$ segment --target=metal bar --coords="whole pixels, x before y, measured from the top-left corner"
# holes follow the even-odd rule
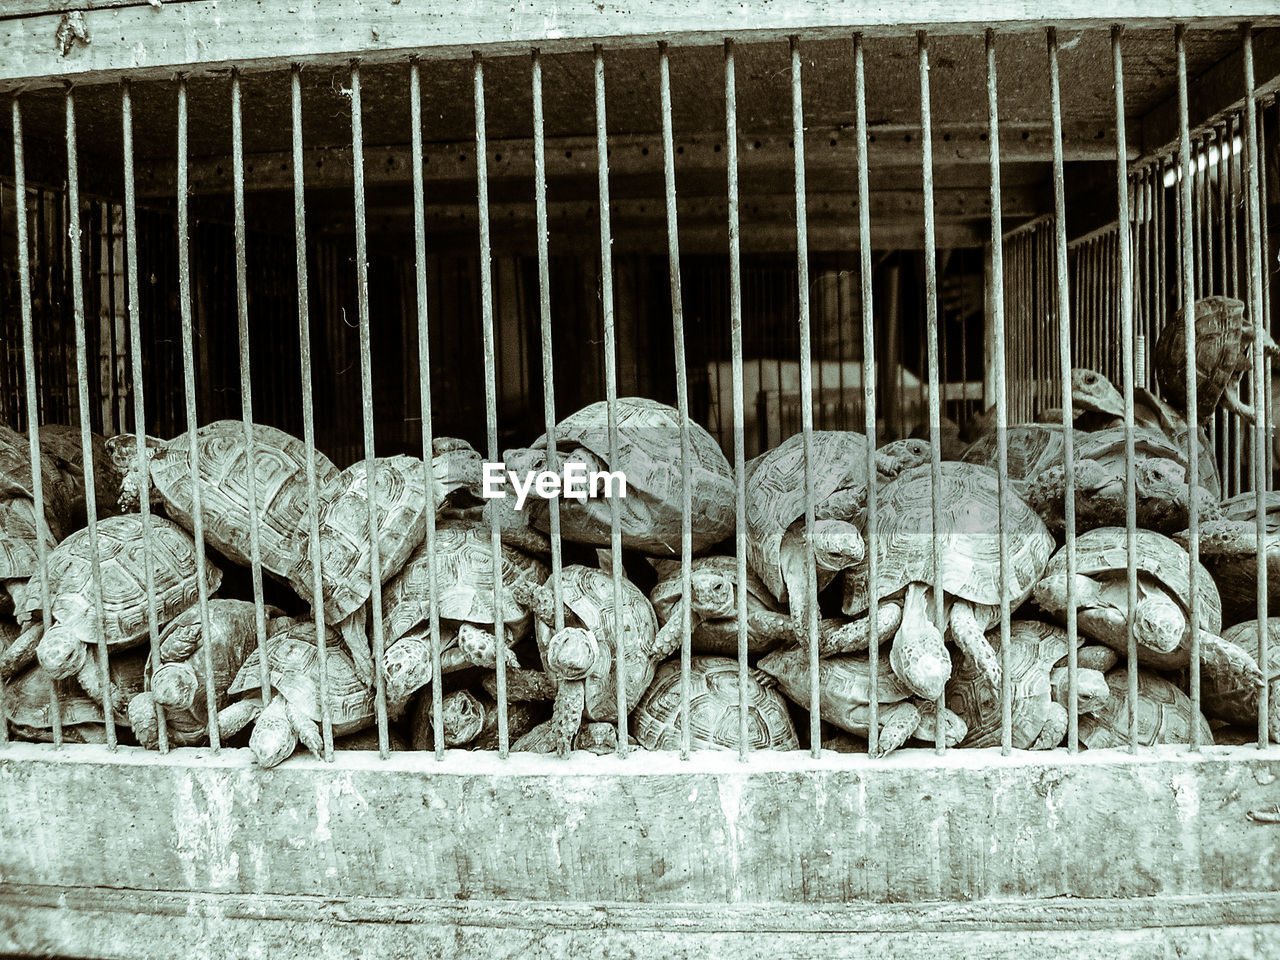
[[[375,445],[375,430],[373,414],[371,340],[368,286],[367,222],[365,204],[361,86],[358,61],[352,61],[350,68],[351,90],[351,116],[355,221],[356,284],[363,416],[364,456],[366,473],[370,558],[371,606],[370,617],[372,623],[375,690],[375,708],[380,756],[385,759],[390,754],[385,682],[384,633],[381,599],[381,567]]]
[[[144,376],[138,271],[138,251],[133,130],[132,94],[130,85],[126,80],[121,87],[125,238],[125,278],[130,337],[131,370],[135,436],[135,468],[139,477],[148,477]],[[143,546],[149,639],[153,665],[159,665],[159,625],[152,547],[150,497],[144,494],[138,497]],[[167,725],[163,707],[156,702],[155,709],[160,753],[167,753],[169,748]]]
[[[120,387],[117,381],[117,347],[116,312],[115,256],[114,204],[105,200],[101,206],[106,226],[106,264],[109,335],[108,339],[109,359],[107,376],[110,417],[109,421],[104,411],[103,422],[103,433],[112,432],[118,433],[123,427],[119,408],[120,396]]]
[[[28,236],[24,143],[20,101],[16,95],[12,100],[12,124],[14,151],[15,211],[20,313],[22,331],[25,390],[27,405],[27,427],[31,465],[33,504],[37,525],[46,524],[39,431],[40,397],[37,384],[31,284],[30,251]],[[36,548],[39,577],[42,621],[46,626],[53,623],[48,568],[48,544],[37,529]],[[61,709],[56,687],[51,684],[50,701],[54,747],[60,747],[62,743]],[[7,714],[0,711],[0,726],[5,728],[0,738],[7,742]],[[5,686],[0,678],[0,710],[4,707]]]
[[[212,752],[216,754],[221,747],[217,721],[217,692],[213,685],[213,664],[209,614],[203,513],[195,370],[195,350],[189,237],[188,150],[188,111],[186,78],[180,75],[177,79],[177,228],[179,284],[184,392],[191,486],[192,532],[195,546],[199,610],[202,635],[207,641],[201,644],[205,671],[205,688],[208,731]]]
[[[870,685],[868,711],[868,753],[874,756],[879,750],[878,685],[879,653],[878,608],[879,560],[876,547],[878,534],[878,478],[874,455],[877,445],[875,330],[873,308],[873,277],[869,203],[869,179],[865,63],[863,36],[854,34],[855,71],[854,84],[857,148],[857,188],[858,192],[861,320],[863,343],[863,375],[864,426],[868,447],[865,539],[867,548],[869,640],[868,649]]]
[[[315,428],[309,309],[305,193],[305,166],[303,154],[302,110],[300,66],[294,64],[291,74],[291,109],[295,243],[301,384],[301,398],[308,498],[307,521],[309,552],[311,562],[312,610],[317,640],[317,665],[322,737],[325,761],[333,761],[333,728],[328,696],[327,641],[324,606],[320,599],[323,594],[322,561],[319,533],[319,499],[316,460]]]
[[[749,750],[747,591],[747,548],[743,331],[739,218],[739,183],[736,99],[736,77],[733,41],[728,39],[724,43],[728,223],[729,299],[732,366],[735,500],[735,561],[737,612],[737,647],[739,694],[738,710],[739,760],[746,761]],[[763,384],[758,376],[758,387]]]
[[[794,35],[790,38],[792,122],[796,218],[799,327],[799,364],[801,415],[804,451],[806,608],[808,612],[806,627],[809,659],[810,689],[810,749],[815,759],[821,755],[821,736],[819,668],[817,578],[813,538],[815,522],[815,456],[813,447],[812,358],[806,195],[803,136],[803,98],[799,39]]]
[[[600,44],[594,44],[595,106],[601,266],[601,286],[609,457],[611,466],[616,466],[620,460],[617,414],[616,338],[614,320],[612,247],[610,218],[608,150],[603,49]],[[610,497],[611,566],[614,608],[614,634],[616,642],[617,750],[618,757],[625,757],[629,751],[627,731],[627,698],[622,625],[622,548],[619,504],[616,497]]]
[[[432,467],[434,441],[428,308],[427,260],[426,237],[420,65],[416,58],[410,61],[409,83],[414,214],[415,276],[420,402],[420,421],[424,483],[428,493],[425,545],[429,580],[429,623],[431,654],[431,711],[434,755],[437,762],[444,759],[442,658],[437,580],[436,527],[436,487]],[[540,101],[534,108],[540,110]]]
[[[250,562],[260,669],[259,682],[264,704],[269,703],[271,694],[270,663],[266,647],[266,616],[263,592],[257,487],[257,452],[254,439],[247,272],[247,234],[245,220],[244,164],[241,87],[239,70],[233,70],[231,76],[231,113],[235,258],[241,401],[247,468],[245,472],[246,491],[249,513]]]
[[[1261,276],[1262,288],[1262,306],[1261,313],[1265,329],[1271,330],[1271,269],[1264,269]],[[1275,462],[1274,432],[1275,424],[1270,423],[1265,441],[1266,467],[1264,477],[1267,481],[1274,475]],[[1258,157],[1264,158],[1268,157],[1266,142],[1266,125],[1264,121],[1257,126]],[[1269,412],[1272,408],[1274,391],[1270,377],[1264,379],[1263,397],[1259,399]],[[1266,187],[1263,168],[1259,166],[1259,191],[1265,191]],[[1265,238],[1266,234],[1265,224],[1260,221],[1260,235]],[[1259,99],[1258,106],[1259,112],[1264,112],[1265,108]],[[1273,96],[1272,103],[1273,108],[1276,102]],[[1265,254],[1263,258],[1264,264],[1266,259]]]
[[[473,56],[473,97],[474,101],[478,218],[480,299],[485,375],[486,428],[489,462],[500,462],[497,411],[496,367],[487,165],[486,124],[483,61],[478,51]],[[508,708],[506,686],[506,639],[503,618],[496,614],[503,609],[502,543],[499,513],[492,511],[490,517],[493,586],[494,638],[496,652],[496,689],[499,756],[505,759],[509,752]],[[548,446],[554,445],[554,435],[548,437]]]
[[[1270,410],[1264,401],[1267,372],[1266,352],[1260,342],[1254,344],[1252,371],[1255,416],[1252,458],[1256,516],[1256,613],[1258,628],[1258,660],[1265,682],[1259,687],[1258,714],[1258,747],[1263,750],[1270,742],[1269,717],[1269,655],[1266,505],[1267,477],[1266,469],[1267,427]],[[1268,329],[1264,309],[1262,276],[1266,268],[1263,252],[1264,223],[1261,216],[1260,196],[1264,185],[1263,169],[1260,165],[1259,134],[1255,104],[1255,85],[1252,25],[1246,25],[1242,31],[1242,50],[1245,96],[1245,161],[1246,219],[1248,240],[1250,316],[1259,332]]]
[[[1194,410],[1197,391],[1195,300],[1195,285],[1192,229],[1192,189],[1193,163],[1190,138],[1185,26],[1180,24],[1175,27],[1175,39],[1180,127],[1179,159],[1183,174],[1181,186],[1181,260],[1188,410]],[[1201,701],[1200,670],[1199,602],[1196,589],[1199,554],[1199,510],[1189,510],[1187,541],[1189,557],[1189,581],[1192,585],[1187,600],[1190,642],[1189,684],[1193,718],[1199,714]],[[1188,448],[1188,494],[1190,503],[1196,503],[1195,492],[1199,485],[1198,432],[1195,427],[1195,418],[1189,415]],[[1200,748],[1200,725],[1192,722],[1188,746],[1193,753]]]
[[[680,750],[682,759],[688,759],[691,746],[690,707],[691,636],[692,485],[689,426],[689,406],[682,301],[675,177],[675,158],[668,49],[666,43],[659,41],[659,59],[660,98],[663,132],[664,181],[667,217],[668,251],[677,401],[680,420],[680,447],[682,491],[681,578],[682,614],[680,691]],[[741,363],[740,353],[734,363]]]

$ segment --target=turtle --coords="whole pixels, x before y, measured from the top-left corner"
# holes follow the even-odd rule
[[[467,747],[477,750],[492,750],[498,747],[498,711],[496,701],[490,697],[478,695],[466,688],[446,693],[442,699],[442,739],[446,748]],[[527,702],[512,702],[507,705],[507,725],[509,741],[513,743],[547,718],[544,705]],[[415,749],[432,749],[434,745],[431,734],[430,720],[432,708],[430,697],[422,696],[414,723],[413,745]]]
[[[68,512],[69,529],[77,529],[87,523],[86,488],[81,428],[58,424],[44,424],[39,427],[38,435],[41,448],[58,468],[58,480]],[[90,434],[94,475],[96,518],[102,519],[119,513],[119,499],[123,474],[111,453],[103,436],[95,432]]]
[[[291,756],[300,741],[318,758],[322,752],[317,635],[314,621],[282,618],[275,621],[265,645],[273,696],[269,704],[261,706],[260,653],[255,648],[243,664],[227,692],[230,697],[240,696],[241,701],[256,701],[261,708],[248,743],[257,764],[269,769]],[[375,723],[374,691],[358,675],[349,652],[326,638],[327,707],[335,737],[355,733]]]
[[[869,733],[872,671],[869,658],[864,654],[847,654],[820,659],[819,667],[820,717],[830,724],[864,737]],[[936,704],[918,699],[894,672],[887,658],[880,657],[875,674],[879,732],[876,757],[883,757],[913,738],[932,742],[936,739],[938,711]],[[777,679],[779,689],[788,699],[810,710],[810,664],[807,652],[798,646],[773,651],[760,660],[759,669]],[[943,708],[945,743],[950,747],[958,744],[968,735],[964,720],[947,708]]]
[[[197,602],[199,587],[195,545],[189,535],[174,523],[159,517],[150,518],[150,547],[144,541],[141,515],[129,514],[103,519],[97,526],[103,610],[102,636],[108,648],[137,645],[149,632],[148,562],[150,558],[158,625],[163,625]],[[40,663],[56,680],[75,675],[89,694],[99,698],[102,693],[96,651],[98,637],[92,552],[88,529],[77,531],[61,542],[48,558],[48,585],[53,623],[46,624],[36,652]],[[20,619],[29,623],[40,610],[41,577],[38,573],[31,580]],[[204,563],[204,586],[208,595],[216,591],[223,573],[211,562]],[[128,702],[112,699],[122,711]]]
[[[39,552],[42,539],[46,556],[52,553],[57,545],[46,522],[37,515],[33,501],[23,497],[0,499],[0,584],[4,588],[0,595],[8,600],[14,612],[22,608],[28,596],[29,581],[38,569]],[[21,641],[9,645],[0,657],[0,679],[8,679],[34,659],[36,646],[42,634],[43,624],[34,621],[29,623]]]
[[[39,664],[31,666],[6,686],[4,700],[5,718],[16,736],[25,740],[48,741],[53,740],[53,692],[57,693],[57,704],[64,739],[73,742],[106,743],[106,734],[102,700],[91,697],[73,677],[56,680]],[[108,658],[112,684],[126,696],[132,696],[142,690],[146,650],[126,651]],[[113,711],[113,717],[117,723],[127,723],[127,717],[119,711]]]
[[[678,555],[681,548],[683,484],[680,435],[682,419],[676,408],[641,397],[621,397],[615,402],[619,461],[611,464],[608,424],[608,402],[600,401],[580,409],[558,423],[550,440],[545,433],[526,452],[514,454],[528,470],[546,469],[548,451],[553,443],[562,471],[567,464],[584,464],[587,472],[618,472],[625,477],[625,495],[611,500],[619,509],[622,547],[660,556]],[[702,552],[733,532],[735,519],[733,474],[719,445],[701,425],[684,418],[688,430],[693,509],[691,531],[693,552]],[[605,497],[592,496],[581,499],[562,497],[560,504],[560,533],[566,540],[598,546],[611,544],[611,501]],[[547,500],[534,494],[524,504],[531,526],[549,534],[550,510]]]
[[[1250,491],[1221,503],[1221,517],[1201,522],[1199,529],[1199,557],[1214,578],[1221,596],[1224,622],[1231,623],[1257,618],[1257,557],[1256,494]],[[1264,500],[1264,543],[1267,573],[1267,610],[1280,609],[1280,491],[1267,491]],[[1188,532],[1184,530],[1173,536],[1184,548],[1188,542]]]
[[[589,721],[583,723],[573,738],[572,750],[607,756],[616,752],[618,741],[616,723],[600,721]],[[555,720],[545,720],[511,743],[511,751],[549,754],[559,751]],[[634,747],[639,745],[634,737],[629,737],[629,744]]]
[[[0,500],[23,499],[35,502],[30,442],[27,435],[0,423]],[[61,540],[76,529],[72,519],[72,506],[67,495],[67,482],[56,462],[42,447],[40,451],[40,483],[46,522],[55,540]]]
[[[207,740],[207,699],[204,648],[207,642],[213,667],[212,679],[220,732],[224,738],[250,721],[257,706],[251,701],[238,701],[235,710],[226,711],[231,701],[227,690],[258,641],[256,609],[253,602],[230,599],[212,599],[207,603],[211,638],[205,641],[199,607],[192,607],[179,614],[164,629],[159,638],[158,661],[148,660],[148,688],[129,702],[128,717],[140,745],[151,748],[159,746],[156,706],[163,707],[169,741],[180,746],[196,745]],[[274,608],[263,611],[270,617],[279,616]]]
[[[435,542],[437,600],[443,650],[456,649],[478,666],[494,666],[495,659],[493,629],[494,617],[493,557],[490,527],[480,521],[448,519],[437,524]],[[431,572],[426,542],[415,550],[398,574],[382,588],[383,629],[388,653],[400,645],[401,639],[428,620],[431,606]],[[519,580],[541,583],[548,575],[544,563],[511,546],[501,546],[503,591],[502,614],[508,663],[516,663],[509,650],[528,633],[532,621],[527,607],[514,597],[512,587]],[[388,680],[388,697],[393,700],[406,699],[423,673],[410,660],[408,647],[396,656],[408,668],[400,674],[404,682]],[[424,630],[415,634],[425,640],[429,659],[430,635]],[[428,658],[426,679],[430,678]]]
[[[889,659],[896,673],[916,695],[933,702],[941,695],[952,668],[939,627],[929,620],[929,601],[933,589],[935,551],[941,585],[951,600],[946,618],[949,635],[964,652],[976,661],[993,689],[1000,689],[1000,664],[983,633],[994,621],[1003,594],[1015,610],[1030,594],[1052,554],[1054,542],[1040,517],[1010,489],[1006,489],[1003,505],[1009,566],[1001,577],[999,524],[1000,504],[997,474],[989,467],[959,462],[943,462],[939,517],[934,522],[931,464],[911,468],[885,485],[880,494],[880,531],[875,545],[878,561],[878,597],[891,598],[903,593],[902,623],[894,635]],[[852,617],[869,607],[868,562],[862,562],[845,577],[844,612]]]
[[[699,748],[738,749],[740,745],[740,677],[738,661],[725,657],[699,656],[691,658],[689,676],[690,691],[689,726],[691,744]],[[679,750],[682,736],[681,663],[673,659],[659,666],[652,682],[631,715],[636,740],[648,750]],[[748,745],[753,749],[790,750],[799,748],[798,736],[785,702],[776,689],[777,683],[773,677],[757,669],[749,669],[746,684]]]
[[[1171,682],[1152,672],[1140,669],[1138,678],[1137,739],[1141,746],[1161,744],[1185,744],[1189,742],[1193,722],[1199,727],[1199,743],[1210,745],[1214,743],[1212,730],[1203,715],[1194,712],[1190,698]],[[1129,730],[1130,712],[1128,667],[1111,670],[1106,676],[1111,695],[1099,711],[1079,717],[1079,740],[1089,749],[1099,749],[1130,746]]]
[[[562,568],[561,581],[565,629],[555,633],[556,608],[554,588],[549,581],[537,587],[529,580],[518,580],[512,591],[517,600],[527,605],[535,614],[535,631],[543,667],[557,684],[551,721],[556,751],[562,755],[568,752],[583,720],[606,721],[617,720],[617,667],[619,646],[624,669],[625,707],[630,713],[651,682],[656,664],[670,655],[679,642],[679,633],[670,622],[660,635],[655,614],[649,600],[629,579],[619,579],[621,607],[614,611],[614,577],[598,569],[576,564]],[[615,631],[615,621],[621,626],[621,638]]]
[[[1049,749],[1059,746],[1068,729],[1067,689],[1065,683],[1053,683],[1055,666],[1067,657],[1069,644],[1066,631],[1059,627],[1035,620],[1015,620],[1010,625],[1010,684],[1012,692],[1011,746],[1018,749]],[[966,656],[947,685],[946,700],[948,707],[965,721],[969,732],[961,746],[986,747],[998,745],[1002,738],[1002,711],[999,691],[992,691],[975,662]],[[1110,694],[1103,672],[1086,668],[1077,668],[1078,713],[1088,713],[1100,708]],[[992,631],[988,638],[998,656],[1001,652],[999,631]]]
[[[1263,326],[1245,318],[1245,304],[1240,300],[1223,296],[1208,296],[1194,303],[1196,377],[1194,411],[1187,395],[1186,327],[1184,309],[1179,309],[1172,320],[1165,324],[1156,340],[1152,360],[1156,381],[1164,397],[1201,425],[1209,423],[1220,403],[1250,423],[1256,418],[1254,410],[1242,402],[1239,393],[1240,380],[1251,365],[1251,350],[1256,346],[1270,355],[1280,354],[1280,349]]]
[[[1061,467],[1065,448],[1062,424],[1023,423],[1009,426],[1005,432],[1007,454],[1008,476],[1018,494],[1025,497],[1028,485],[1049,468],[1055,466]],[[958,459],[964,462],[988,466],[993,469],[998,469],[998,433],[992,429],[985,432],[965,449]]]
[[[1243,688],[1223,684],[1219,677],[1205,674],[1202,678],[1202,706],[1206,715],[1244,726],[1252,730],[1255,743],[1257,738],[1260,690],[1256,687]],[[1280,618],[1271,617],[1264,622],[1268,635],[1267,664],[1263,672],[1269,690],[1267,724],[1270,741],[1280,742]],[[1223,641],[1232,642],[1247,650],[1257,649],[1259,623],[1256,619],[1231,625],[1223,633]]]
[[[806,511],[804,435],[797,433],[764,455],[746,486],[747,558],[750,567],[779,601],[788,601],[797,635],[807,636],[809,602],[805,545]],[[846,431],[817,431],[812,433],[814,510],[813,547],[819,592],[843,570],[862,560],[866,550],[858,524],[865,504],[869,447],[864,435]],[[886,479],[928,459],[929,447],[923,440],[909,439],[892,443],[874,452],[877,478]]]
[[[1135,544],[1138,602],[1133,614],[1133,631],[1143,665],[1166,671],[1187,665],[1190,655],[1190,634],[1187,599],[1193,584],[1188,553],[1173,540],[1152,530],[1135,530]],[[1079,632],[1122,653],[1128,650],[1128,554],[1126,529],[1118,527],[1102,527],[1076,537],[1076,577],[1074,594]],[[1197,597],[1199,647],[1203,668],[1225,685],[1244,689],[1258,687],[1263,680],[1257,664],[1245,649],[1221,638],[1221,606],[1216,586],[1204,566],[1197,563],[1194,581]],[[1067,607],[1066,548],[1054,555],[1033,594],[1042,609],[1061,620]]]

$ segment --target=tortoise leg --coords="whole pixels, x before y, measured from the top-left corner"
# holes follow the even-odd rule
[[[317,759],[321,759],[323,752],[323,742],[319,725],[300,711],[288,698],[278,697],[275,700],[283,700],[286,712],[293,728],[299,739]]]
[[[931,589],[918,581],[908,585],[904,601],[902,623],[894,637],[890,653],[890,664],[895,673],[912,691],[925,700],[934,701],[940,696],[951,673],[951,663],[941,633],[928,617],[927,607]]]
[[[43,636],[44,624],[40,621],[34,621],[25,627],[14,642],[0,656],[0,679],[9,680],[36,659],[37,648]]]
[[[265,768],[272,768],[291,756],[298,744],[298,735],[291,720],[283,697],[277,696],[262,711],[254,725],[249,744],[257,764]]]
[[[551,734],[557,754],[563,757],[569,754],[581,725],[585,704],[585,683],[580,680],[561,680],[553,706],[553,712],[551,722]]]
[[[775,644],[784,641],[797,641],[792,621],[787,614],[761,608],[752,609],[749,605],[747,613],[747,627],[749,636],[765,643]],[[730,619],[736,620],[736,615]]]
[[[1232,379],[1227,385],[1223,393],[1223,404],[1231,411],[1235,413],[1250,424],[1255,422],[1256,415],[1253,407],[1244,404],[1239,395],[1239,383],[1238,379]]]
[[[1053,749],[1060,746],[1067,732],[1069,721],[1067,710],[1060,704],[1052,701],[1049,706],[1049,712],[1039,734],[1028,748],[1032,750],[1044,750]]]
[[[809,614],[810,603],[816,603],[816,596],[810,598],[809,589],[807,556],[803,541],[803,532],[792,528],[785,534],[780,547],[780,568],[787,595],[786,599],[789,607],[794,634],[803,644],[808,636],[810,627]]]
[[[156,702],[150,692],[138,693],[128,704],[128,722],[140,745],[147,749],[159,749],[159,719]]]
[[[1199,634],[1200,659],[1204,670],[1226,688],[1249,690],[1256,696],[1264,681],[1256,660],[1244,647],[1203,630]]]
[[[345,619],[335,624],[351,655],[357,676],[368,685],[374,685],[374,666],[367,631],[367,615],[365,606],[362,606]]]
[[[226,707],[217,714],[217,721],[220,738],[229,739],[242,731],[249,723],[258,718],[263,709],[260,700],[251,698],[234,702]]]
[[[871,622],[868,616],[852,622],[832,618],[824,620],[820,623],[819,655],[823,657],[866,650],[871,642]],[[902,623],[902,605],[894,601],[880,601],[877,607],[877,623],[876,636],[881,644],[893,636]]]
[[[880,728],[876,752],[872,755],[878,758],[885,756],[902,746],[921,723],[921,714],[916,704],[908,700],[883,706],[879,712]]]
[[[113,717],[127,716],[128,702],[123,690],[110,677],[107,665],[103,663],[96,648],[86,648],[85,660],[82,667],[76,674],[76,678],[80,685],[89,696],[100,703],[104,702],[104,692],[109,698],[110,707]]]
[[[979,623],[975,606],[967,601],[957,600],[952,605],[949,621],[949,630],[952,638],[963,652],[973,660],[994,690],[1000,691],[1002,673],[999,659],[984,633],[984,627],[992,622],[990,615],[994,608],[983,606],[984,623]]]
[[[95,640],[87,616],[65,623],[55,623],[44,631],[37,648],[37,656],[42,667],[55,679],[62,679],[79,674],[86,663],[89,646]]]

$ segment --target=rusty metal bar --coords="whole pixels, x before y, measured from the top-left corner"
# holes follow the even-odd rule
[[[604,63],[602,45],[594,44],[595,111],[600,232],[602,316],[609,453],[610,465],[616,467],[620,460],[617,416],[617,381],[613,289],[612,241],[611,235]],[[623,563],[619,505],[616,497],[610,497],[611,568],[614,606],[614,634],[616,641],[617,755],[624,758],[629,752],[627,696],[623,646],[621,588]]]
[[[177,78],[177,227],[179,286],[184,392],[191,488],[192,531],[195,547],[199,607],[202,637],[207,639],[201,645],[205,671],[206,723],[212,752],[216,754],[220,748],[220,737],[217,725],[217,692],[213,685],[212,644],[206,641],[211,635],[208,603],[207,562],[204,538],[203,500],[195,369],[195,348],[189,236],[190,228],[188,182],[188,119],[187,82],[184,75]],[[85,427],[86,464],[91,462],[87,427]],[[86,500],[92,489],[86,484]]]
[[[1252,397],[1255,413],[1252,465],[1254,473],[1257,576],[1256,591],[1256,614],[1258,626],[1258,662],[1262,670],[1264,681],[1259,690],[1258,747],[1263,750],[1270,742],[1269,717],[1269,686],[1268,573],[1266,539],[1267,451],[1268,447],[1267,426],[1271,411],[1265,401],[1267,370],[1266,352],[1259,341],[1254,347],[1252,369],[1253,384]],[[1245,96],[1245,159],[1246,223],[1248,242],[1249,314],[1260,332],[1268,328],[1264,306],[1262,275],[1266,269],[1263,252],[1264,223],[1261,216],[1260,196],[1266,182],[1260,162],[1255,83],[1252,25],[1246,25],[1242,31],[1242,50]]]
[[[799,364],[801,415],[804,451],[806,608],[808,612],[806,627],[810,680],[810,748],[815,759],[821,755],[821,737],[818,627],[819,619],[816,565],[813,540],[815,522],[815,457],[813,446],[812,356],[804,148],[803,103],[801,63],[798,38],[793,35],[790,39],[793,154],[797,248],[799,327]]]
[[[371,605],[370,618],[372,622],[375,692],[375,708],[380,756],[385,759],[390,755],[385,681],[384,632],[381,601],[381,566],[375,445],[375,431],[373,414],[371,340],[368,285],[367,222],[365,202],[361,86],[358,61],[352,61],[350,68],[351,92],[351,115],[355,225],[356,282],[363,415],[364,457],[366,473],[370,559]]]
[[[149,474],[146,441],[145,392],[138,273],[138,251],[133,129],[132,92],[129,82],[124,81],[121,92],[125,236],[125,277],[130,336],[131,370],[135,437],[135,468],[139,477],[146,478]],[[153,665],[159,665],[159,624],[152,549],[150,497],[144,493],[138,498],[142,532],[149,640]],[[169,743],[164,708],[157,701],[155,708],[159,749],[161,753],[168,753]]]
[[[437,582],[436,527],[436,485],[433,473],[433,424],[428,307],[427,264],[423,154],[421,85],[419,61],[415,58],[409,64],[409,83],[413,197],[414,202],[415,276],[420,402],[420,421],[424,482],[429,500],[427,507],[425,545],[429,582],[428,614],[431,651],[431,710],[434,756],[437,761],[443,760],[445,748],[443,730],[442,649]]]
[[[37,384],[31,288],[30,251],[28,235],[24,142],[20,100],[16,95],[12,100],[12,123],[14,150],[15,209],[20,315],[22,329],[25,390],[27,402],[27,426],[31,466],[33,504],[37,525],[36,547],[39,576],[42,622],[47,626],[53,622],[48,569],[48,545],[41,533],[41,527],[46,523],[39,430],[40,397]],[[50,685],[50,705],[54,746],[60,748],[63,738],[60,704],[56,686]],[[8,729],[4,704],[0,702],[0,728],[4,726],[3,741],[7,743]],[[0,701],[6,694],[0,678]]]
[[[1271,330],[1271,269],[1264,269],[1262,273],[1262,307],[1261,312],[1267,331]],[[1269,483],[1275,469],[1274,423],[1269,423],[1265,445],[1266,462],[1265,477]],[[1274,391],[1270,376],[1266,376],[1264,384],[1263,395],[1258,402],[1263,402],[1267,411],[1271,410],[1274,397]],[[1258,154],[1261,159],[1267,157],[1266,134],[1266,123],[1258,123],[1257,132]],[[1259,192],[1266,190],[1265,179],[1259,166]],[[1257,110],[1265,116],[1265,108],[1259,99]],[[1265,225],[1263,225],[1261,235],[1265,237]],[[1274,96],[1270,104],[1274,107],[1276,103]]]
[[[473,52],[473,94],[475,117],[475,148],[477,183],[480,297],[485,373],[486,427],[489,463],[500,462],[497,411],[496,361],[487,166],[487,142],[483,62],[480,52]],[[496,510],[490,513],[493,589],[494,629],[498,743],[498,755],[505,759],[509,753],[508,707],[506,685],[506,644],[505,625],[500,612],[503,608],[502,552],[500,518]],[[547,445],[553,445],[555,439],[551,435]]]
[[[1188,494],[1190,503],[1196,504],[1196,491],[1199,485],[1199,435],[1192,412],[1196,409],[1197,384],[1194,263],[1192,227],[1192,191],[1193,161],[1190,138],[1185,25],[1175,26],[1175,42],[1180,123],[1179,161],[1183,174],[1181,186],[1181,275],[1186,354],[1186,384],[1188,412]],[[1187,598],[1190,645],[1189,681],[1193,718],[1199,714],[1201,705],[1200,668],[1199,602],[1196,589],[1199,554],[1199,511],[1193,508],[1189,513],[1187,544],[1189,556],[1189,581],[1193,586]],[[1188,746],[1193,753],[1200,748],[1200,725],[1192,722]]]
[[[291,115],[295,248],[301,379],[301,401],[306,462],[305,468],[308,494],[307,526],[313,602],[312,611],[317,640],[317,670],[324,760],[333,762],[333,728],[328,696],[327,641],[324,605],[320,600],[323,594],[322,561],[319,533],[319,499],[316,460],[315,430],[308,287],[305,194],[305,164],[303,152],[302,109],[300,66],[295,64],[291,73]]]

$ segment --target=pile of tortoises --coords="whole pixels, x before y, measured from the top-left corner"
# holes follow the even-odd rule
[[[626,476],[627,497],[560,497],[557,513],[545,497],[485,499],[480,456],[464,439],[437,438],[429,462],[403,453],[340,467],[290,434],[268,425],[219,420],[167,440],[135,435],[91,439],[91,485],[78,430],[42,427],[35,464],[27,435],[0,427],[0,671],[9,734],[23,739],[104,741],[113,726],[122,742],[153,749],[221,744],[249,748],[256,764],[273,767],[298,750],[376,749],[384,714],[392,749],[499,749],[552,753],[695,749],[806,749],[817,708],[823,745],[884,756],[906,743],[997,748],[1004,738],[1002,690],[1009,691],[1009,744],[1015,749],[1055,749],[1067,740],[1074,686],[1081,744],[1093,748],[1128,744],[1131,711],[1143,743],[1256,737],[1259,691],[1280,674],[1280,620],[1258,624],[1256,502],[1252,494],[1225,503],[1205,426],[1219,405],[1249,417],[1237,387],[1251,350],[1275,347],[1247,323],[1240,303],[1215,296],[1196,303],[1198,379],[1188,404],[1181,314],[1168,323],[1153,354],[1160,393],[1136,388],[1131,430],[1120,389],[1093,370],[1074,371],[1071,409],[980,436],[953,459],[933,460],[928,441],[901,438],[872,449],[861,432],[821,431],[793,436],[746,464],[743,530],[736,530],[735,475],[708,431],[655,400],[621,397],[613,425],[603,402],[565,416],[551,433],[503,454],[509,468],[545,469],[573,463]],[[1269,521],[1262,537],[1270,591],[1280,597],[1280,536]],[[1203,716],[1185,693],[1193,652],[1199,654]],[[1201,563],[1192,565],[1186,529],[1198,518]],[[1270,734],[1280,740],[1280,685],[1271,696]],[[684,475],[692,480],[690,529],[683,530]],[[1270,661],[1262,670],[1253,654],[1274,629]],[[612,553],[615,511],[622,554]],[[996,472],[1004,443],[1009,475]]]

